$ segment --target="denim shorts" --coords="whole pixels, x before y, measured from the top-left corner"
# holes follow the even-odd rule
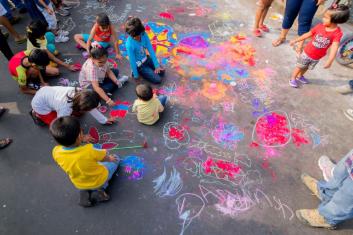
[[[315,60],[311,58],[304,52],[302,52],[302,54],[298,57],[297,61],[296,66],[301,69],[310,69],[310,70],[314,69],[317,64],[318,64],[319,60]]]

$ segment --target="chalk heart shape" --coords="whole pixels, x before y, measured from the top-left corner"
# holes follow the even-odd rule
[[[265,147],[281,147],[287,145],[291,141],[292,131],[291,125],[287,114],[283,111],[271,111],[260,116],[257,120],[253,130],[252,136],[252,140],[259,145]]]

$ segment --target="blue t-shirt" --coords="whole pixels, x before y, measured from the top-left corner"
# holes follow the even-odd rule
[[[136,41],[133,37],[129,36],[126,42],[126,47],[129,59],[130,64],[134,78],[138,78],[139,74],[137,69],[140,64],[147,58],[146,52],[145,50],[147,49],[152,60],[155,68],[159,68],[160,66],[155,53],[152,46],[151,42],[146,33],[142,33],[141,37],[141,41]]]

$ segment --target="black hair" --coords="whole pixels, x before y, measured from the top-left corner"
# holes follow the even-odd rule
[[[103,47],[94,47],[90,49],[90,56],[94,59],[99,59],[105,56],[108,57],[108,53],[106,49]]]
[[[48,65],[49,65],[50,60],[48,54],[45,50],[39,49],[33,49],[30,53],[28,57],[28,61],[31,63],[33,63],[38,66],[45,67]]]
[[[136,17],[131,17],[126,21],[125,25],[125,29],[126,33],[130,35],[131,37],[135,37],[141,35],[144,31],[145,33],[145,28],[142,23],[140,19]]]
[[[39,39],[45,36],[46,31],[47,33],[48,24],[45,22],[38,20],[34,21],[32,21],[27,27],[27,37],[34,47],[39,48],[40,46],[37,41]]]
[[[136,86],[136,89],[135,89],[137,97],[143,100],[144,101],[148,101],[152,99],[153,95],[153,91],[151,86],[146,84],[138,84],[140,85]]]
[[[350,16],[350,11],[348,6],[341,4],[337,5],[334,5],[329,8],[328,11],[330,11],[331,23],[338,24],[342,24],[348,21]]]
[[[79,121],[74,117],[70,116],[66,116],[64,117],[60,117],[53,121],[49,128],[50,132],[56,141],[61,145],[66,146],[64,147],[69,147],[74,145],[81,132],[81,129]]]
[[[96,21],[99,26],[110,26],[111,22],[110,24],[110,20],[107,14],[103,13],[99,13],[96,18]]]
[[[73,96],[72,97],[68,96],[68,102],[72,103],[72,108],[73,112],[80,112],[78,113],[86,112],[90,111],[95,108],[99,106],[100,99],[97,93],[93,91],[84,89],[82,90],[75,90],[75,92]]]

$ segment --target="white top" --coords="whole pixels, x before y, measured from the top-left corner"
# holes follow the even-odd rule
[[[4,16],[7,12],[3,5],[0,3],[0,16]]]
[[[34,111],[39,114],[44,115],[48,114],[53,111],[57,111],[57,117],[70,116],[72,113],[72,103],[68,102],[69,97],[73,96],[75,92],[75,88],[73,87],[49,86],[45,86],[38,90],[32,100],[31,104]],[[104,124],[107,122],[107,118],[101,113],[96,109],[94,109],[89,112],[99,123]]]

